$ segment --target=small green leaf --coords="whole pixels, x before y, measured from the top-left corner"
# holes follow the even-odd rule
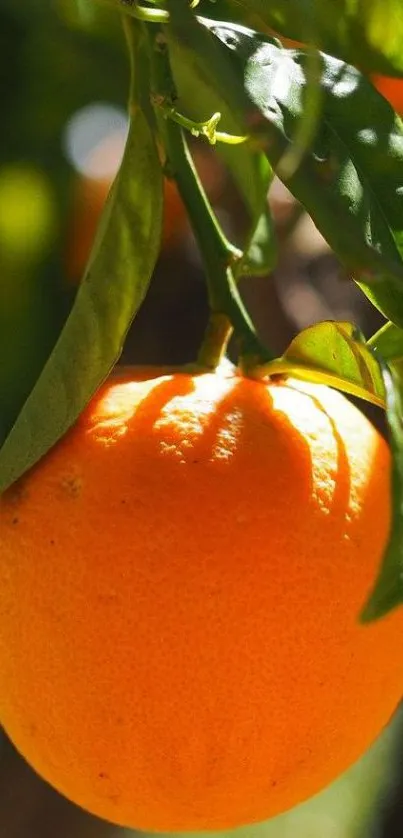
[[[267,375],[284,374],[328,385],[380,406],[384,406],[384,386],[379,363],[356,327],[352,323],[325,321],[309,327],[298,334],[293,340],[282,357],[265,365],[264,370]]]
[[[158,253],[162,219],[162,174],[156,147],[145,113],[138,105],[142,94],[136,83],[131,104],[131,123],[122,165],[110,193],[87,267],[74,304],[56,345],[0,452],[0,492],[4,490],[34,464],[72,425],[96,389],[109,372],[120,353],[127,330],[145,295]],[[141,63],[143,79],[145,55],[138,42],[133,58],[134,72]]]
[[[283,165],[286,156],[292,156],[294,139],[304,116],[304,104],[309,74],[309,55],[301,51],[284,49],[271,40],[239,27],[224,25],[213,27],[212,31],[234,55],[234,65],[243,79],[252,104],[257,108],[261,119],[259,134],[273,168],[310,214],[321,233],[373,303],[392,321],[403,327],[403,126],[389,105],[357,69],[322,54],[322,94],[321,111],[316,114],[316,130],[309,146],[299,160],[296,170],[284,170]]]
[[[268,192],[274,173],[263,155],[247,150],[250,156],[249,164],[257,174],[254,193],[250,187],[250,183],[247,178],[247,173],[242,165],[244,161],[234,156],[230,168],[240,192],[244,199],[249,216],[249,233],[244,244],[244,253],[243,257],[234,270],[237,277],[246,275],[263,276],[271,272],[277,261],[277,245],[272,217],[268,202]]]
[[[267,202],[267,198],[265,195],[264,200],[264,207],[260,215],[251,211],[251,218],[250,233],[244,249],[244,256],[235,268],[235,274],[237,277],[246,275],[263,276],[270,272],[275,266],[277,258],[277,245],[274,232],[272,218]]]
[[[361,622],[370,622],[384,616],[390,611],[403,603],[403,395],[401,387],[393,373],[388,367],[384,366],[383,371],[383,376],[386,395],[386,412],[390,436],[390,444],[392,456],[392,530],[377,580],[368,600],[361,614]]]

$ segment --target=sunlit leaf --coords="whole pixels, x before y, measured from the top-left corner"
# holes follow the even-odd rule
[[[384,389],[382,376],[378,362],[371,351],[357,328],[349,322],[324,321],[309,327],[302,331],[294,338],[281,358],[264,366],[269,375],[284,374],[328,385],[381,406],[384,404]]]
[[[225,0],[224,8],[220,9],[221,3],[201,2],[201,13],[213,17],[218,17],[258,28],[263,32],[269,28],[286,37],[304,43],[313,44],[322,50],[371,72],[403,74],[403,55],[401,49],[403,34],[403,8],[401,0],[233,0]]]

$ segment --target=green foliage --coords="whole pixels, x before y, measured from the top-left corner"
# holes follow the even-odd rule
[[[278,374],[285,374],[334,387],[352,395],[366,400],[380,406],[384,405],[385,392],[379,364],[360,333],[351,323],[327,321],[313,325],[302,331],[294,338],[281,358],[268,364],[265,369],[269,375]]]
[[[390,106],[357,69],[323,54],[320,83],[323,94],[319,112],[310,115],[317,125],[310,147],[306,148],[296,169],[284,166],[285,154],[293,155],[293,139],[304,116],[304,96],[307,90],[309,70],[309,53],[285,49],[270,40],[227,26],[214,26],[213,31],[228,51],[234,53],[234,63],[249,95],[260,116],[259,135],[271,164],[290,190],[307,209],[319,230],[347,268],[381,311],[396,323],[403,325],[403,263],[401,257],[403,237],[403,128]]]
[[[389,542],[375,586],[362,612],[361,618],[365,623],[384,616],[393,608],[403,604],[403,390],[395,383],[393,372],[385,366],[383,372],[386,395],[386,412],[390,435],[390,444],[392,455],[392,497],[393,525]]]
[[[70,307],[74,290],[66,280],[66,235],[71,215],[71,196],[77,176],[65,156],[62,137],[71,116],[95,100],[107,101],[118,106],[124,105],[127,94],[127,65],[120,24],[115,15],[98,14],[91,30],[79,27],[74,5],[68,0],[57,5],[51,0],[33,0],[28,4],[0,0],[0,36],[2,107],[2,130],[0,151],[0,441],[4,440],[32,389],[57,339]],[[104,71],[112,65],[113,73]]]
[[[211,17],[241,23],[267,33],[268,28],[287,38],[313,45],[322,50],[358,66],[367,71],[395,75],[403,75],[403,62],[401,46],[403,35],[403,6],[401,0],[269,0],[224,0],[224,4],[205,0],[201,4],[201,13]]]
[[[132,119],[124,156],[118,176],[110,193],[86,271],[70,314],[51,355],[0,452],[0,490],[3,491],[40,457],[73,423],[98,385],[109,372],[120,353],[127,330],[145,295],[158,253],[162,218],[162,174],[155,143],[145,113],[139,106],[145,76],[137,70],[148,58],[138,45],[132,60],[135,82],[131,104]]]
[[[219,129],[231,135],[240,136],[248,133],[244,114],[247,101],[244,91],[230,59],[220,47],[219,43],[206,28],[199,24],[188,8],[172,2],[171,23],[167,28],[171,61],[178,98],[175,105],[178,110],[199,121],[207,120],[215,112],[221,113]],[[250,218],[250,231],[248,239],[245,243],[245,256],[238,268],[238,273],[265,274],[274,267],[276,251],[273,227],[270,213],[267,203],[267,194],[272,177],[272,170],[265,155],[249,141],[241,145],[219,144],[218,152],[229,169],[243,199]]]
[[[403,330],[397,326],[389,322],[382,327],[368,342],[381,357],[385,361],[398,370],[403,360]]]

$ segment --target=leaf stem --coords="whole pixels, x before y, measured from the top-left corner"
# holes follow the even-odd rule
[[[202,256],[205,268],[211,317],[204,342],[198,355],[206,366],[215,367],[226,347],[233,328],[243,356],[253,356],[255,361],[266,362],[272,357],[262,345],[240,295],[232,267],[243,254],[228,241],[217,220],[194,165],[182,127],[170,119],[165,119],[157,105],[155,110],[169,163],[170,169],[188,213]],[[164,33],[160,27],[149,34],[153,83],[155,87],[154,100],[174,103],[177,95],[170,65],[168,49]]]
[[[214,113],[207,121],[197,122],[190,119],[177,111],[172,105],[168,104],[160,97],[156,96],[154,105],[159,107],[166,118],[171,119],[181,126],[189,131],[194,137],[203,136],[212,146],[219,142],[223,142],[227,144],[234,145],[242,144],[248,140],[248,136],[244,135],[234,135],[223,132],[219,132],[216,130],[221,118],[221,112]]]

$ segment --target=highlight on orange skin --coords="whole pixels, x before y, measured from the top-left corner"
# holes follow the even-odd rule
[[[157,832],[225,829],[273,817],[319,791],[357,759],[383,729],[401,698],[403,679],[400,645],[403,627],[402,609],[364,628],[357,619],[377,572],[390,527],[390,457],[385,442],[361,413],[339,394],[321,386],[289,381],[276,384],[245,379],[231,373],[196,375],[135,368],[110,379],[61,442],[0,501],[0,721],[20,751],[41,775],[77,804],[116,824]]]

